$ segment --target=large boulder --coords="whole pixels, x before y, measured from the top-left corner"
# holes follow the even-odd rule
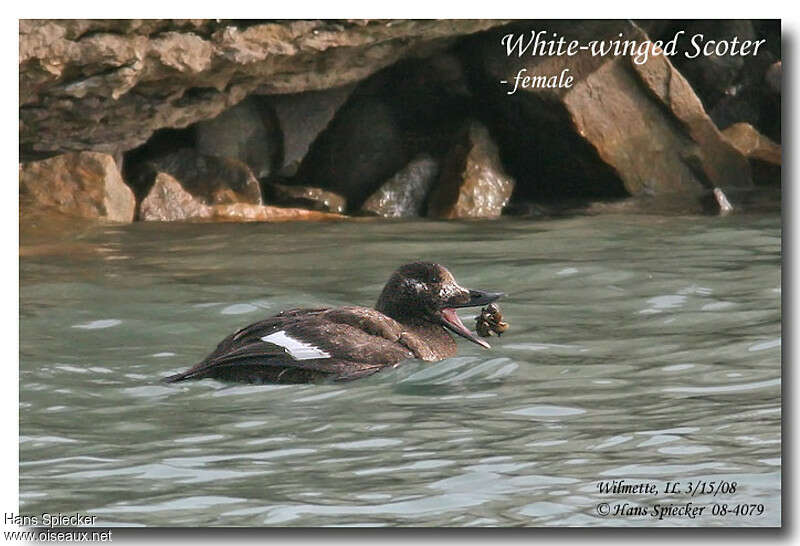
[[[173,177],[166,173],[158,173],[148,195],[140,202],[138,219],[145,221],[177,221],[191,219],[212,218],[212,207],[202,202],[184,189],[180,182]]]
[[[254,176],[247,165],[238,160],[200,154],[194,148],[184,148],[175,152],[143,162],[131,178],[140,192],[148,190],[159,173],[166,173],[180,181],[185,190],[204,204],[220,204],[241,202],[252,204],[262,204],[261,188],[258,181]]]
[[[715,187],[747,187],[751,185],[750,169],[745,158],[722,137],[689,84],[664,55],[651,55],[640,65],[632,56],[592,55],[590,50],[579,50],[576,55],[507,55],[506,49],[498,46],[501,35],[522,35],[526,41],[535,25],[526,24],[504,29],[500,34],[491,33],[474,44],[475,84],[485,93],[492,114],[491,121],[503,153],[504,164],[519,183],[518,193],[521,198],[559,201],[567,198],[602,199],[646,194],[655,197],[655,202],[668,200],[679,194],[700,195]],[[649,39],[642,30],[629,21],[584,21],[580,22],[548,22],[547,31],[587,45],[592,40],[615,39],[620,35],[640,42]],[[519,74],[562,78],[565,84],[559,87],[514,87]],[[566,85],[566,77],[571,77],[571,85]]]
[[[407,217],[422,216],[425,211],[426,199],[439,174],[439,162],[429,154],[423,153],[416,157],[387,181],[365,201],[361,208],[361,212],[372,215],[387,217]]]
[[[114,153],[139,147],[157,130],[165,127],[182,128],[215,116],[251,94],[284,94],[331,88],[354,83],[409,55],[426,55],[445,49],[458,37],[502,24],[496,20],[296,20],[274,21],[188,20],[19,20],[19,68],[20,142],[23,154],[48,153],[72,150],[90,150]]]
[[[367,196],[381,183],[407,163],[410,154],[406,148],[402,130],[394,116],[390,107],[381,100],[371,97],[366,97],[343,108],[328,128],[322,133],[300,165],[295,181],[299,185],[323,188],[341,195],[346,199],[348,210],[356,210]]]
[[[671,40],[679,31],[684,33],[676,43],[675,54],[670,57],[675,66],[689,82],[718,128],[722,130],[737,122],[747,122],[775,140],[780,140],[780,102],[774,95],[774,82],[768,71],[781,56],[781,23],[779,19],[747,20],[716,20],[685,20],[667,21],[667,25],[656,27],[646,24],[646,31],[652,39]],[[748,43],[748,55],[732,54],[732,48]]]
[[[436,218],[494,218],[500,216],[504,207],[509,202],[516,182],[505,171],[500,160],[497,147],[485,126],[472,120],[462,129],[444,160],[438,182],[430,196],[428,206],[428,216]]]
[[[313,141],[323,131],[353,90],[354,84],[329,89],[291,94],[274,95],[268,98],[277,116],[283,135],[284,165],[298,165],[306,155]]]
[[[646,92],[657,99],[659,106],[667,110],[681,125],[683,136],[690,139],[691,144],[687,146],[676,139],[664,141],[677,145],[672,151],[675,162],[682,161],[687,168],[693,171],[691,176],[682,177],[678,191],[688,191],[697,183],[709,182],[714,187],[742,190],[752,187],[751,173],[746,158],[724,138],[705,110],[689,84],[671,64],[665,55],[654,55],[648,62],[641,64],[629,62]],[[630,146],[629,142],[619,148],[623,151]],[[667,187],[666,181],[661,180],[662,187]],[[664,125],[673,121],[669,118],[664,121]],[[626,164],[624,160],[612,164]],[[625,184],[629,188],[634,188],[633,184]],[[640,129],[647,130],[646,125]],[[649,169],[642,171],[650,173]],[[646,154],[650,158],[655,156]]]
[[[238,160],[248,165],[256,178],[267,177],[282,166],[283,159],[282,136],[278,120],[268,101],[258,96],[251,96],[223,112],[215,118],[202,121],[195,125],[195,146],[198,152],[202,154]]]
[[[41,206],[54,208],[64,213],[89,218],[105,219],[120,222],[129,222],[134,219],[135,199],[133,192],[124,182],[115,161],[110,155],[96,152],[82,152],[59,155],[45,160],[20,164],[19,171],[20,194],[28,202],[34,202]]]

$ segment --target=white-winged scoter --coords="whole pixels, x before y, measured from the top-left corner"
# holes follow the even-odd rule
[[[417,262],[402,266],[392,274],[373,309],[356,306],[335,308],[291,309],[243,328],[223,340],[209,356],[189,370],[166,378],[166,383],[206,378],[249,383],[304,383],[327,379],[342,381],[357,379],[412,358],[428,361],[436,361],[456,355],[457,346],[447,329],[487,349],[488,344],[466,328],[456,313],[457,308],[487,305],[504,294],[462,288],[446,268],[435,263]]]

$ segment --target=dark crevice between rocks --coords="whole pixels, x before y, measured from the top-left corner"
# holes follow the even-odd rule
[[[45,151],[35,150],[33,147],[33,143],[20,143],[19,148],[19,153],[20,161],[24,163],[29,162],[42,160],[59,155],[64,153],[64,151]]]
[[[137,203],[144,199],[152,186],[156,173],[145,172],[148,160],[160,158],[184,148],[193,148],[195,144],[194,128],[190,127],[183,129],[177,129],[167,128],[156,131],[145,144],[124,154],[122,169],[123,178],[133,191],[136,197]]]
[[[185,90],[181,97],[174,101],[174,106],[179,107],[185,107],[193,105],[195,103],[202,103],[211,100],[213,97],[222,94],[216,88],[210,87],[193,87]]]

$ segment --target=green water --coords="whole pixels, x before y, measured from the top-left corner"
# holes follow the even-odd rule
[[[779,525],[781,520],[781,225],[779,216],[685,217],[607,216],[538,221],[456,222],[359,222],[324,224],[167,225],[85,226],[44,236],[23,232],[20,265],[20,510],[24,513],[80,512],[97,515],[97,525],[244,526],[396,525],[414,526],[601,525]],[[414,362],[347,384],[280,386],[227,385],[211,380],[168,386],[158,380],[200,360],[230,331],[288,307],[372,303],[394,267],[420,258],[446,264],[463,286],[507,292],[501,304],[511,329],[489,351],[459,339],[459,356],[435,364]],[[734,494],[602,494],[597,483],[617,479],[633,483],[737,482]],[[642,505],[692,503],[709,507],[701,517],[600,516],[600,503]],[[712,504],[763,506],[761,515],[711,516]],[[461,311],[465,323],[471,326],[474,310]]]

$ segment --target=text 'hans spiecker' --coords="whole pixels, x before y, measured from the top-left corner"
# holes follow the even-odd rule
[[[38,515],[25,515],[8,512],[4,514],[4,524],[31,527],[71,527],[90,526],[95,525],[97,516],[93,515],[87,515],[78,513],[66,514],[59,513],[53,514],[44,512]]]

